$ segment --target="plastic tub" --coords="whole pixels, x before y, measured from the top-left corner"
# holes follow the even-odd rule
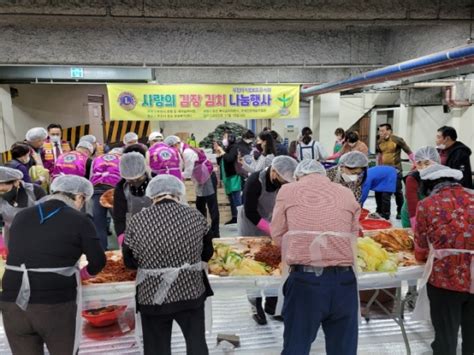
[[[391,222],[387,221],[388,220],[374,219],[365,219],[359,222],[362,228],[362,230],[371,230],[384,229],[391,228],[392,226]]]
[[[117,322],[118,318],[124,313],[127,307],[125,306],[110,306],[106,307],[103,307],[103,309],[107,309],[109,307],[114,307],[114,309],[112,310],[97,314],[92,314],[91,311],[99,311],[99,309],[86,310],[82,311],[82,316],[88,321],[91,326],[96,327],[105,327],[113,324]]]
[[[359,220],[361,221],[366,219],[367,217],[370,213],[370,211],[364,208],[362,208]]]

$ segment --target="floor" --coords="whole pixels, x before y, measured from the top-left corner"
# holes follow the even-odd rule
[[[266,326],[258,326],[251,318],[252,312],[246,296],[245,290],[227,290],[218,290],[212,300],[213,323],[212,332],[207,334],[207,342],[211,354],[255,354],[262,355],[279,354],[282,347],[282,341],[283,323],[269,318]],[[360,325],[358,354],[371,355],[391,354],[389,355],[407,354],[399,327],[393,320],[382,318],[378,319],[372,319],[367,323],[364,319]],[[80,354],[139,354],[133,334],[119,337],[106,339],[98,341],[87,337],[83,337]],[[430,324],[411,321],[409,312],[405,315],[405,325],[408,335],[412,354],[430,354],[430,344],[433,338],[433,331]],[[240,337],[241,347],[233,350],[226,351],[216,346],[217,333],[234,334]],[[185,354],[185,342],[177,325],[173,331],[172,344],[173,354]],[[312,347],[312,354],[319,354],[324,353],[324,337],[321,331]],[[11,354],[2,325],[0,329],[0,354]],[[221,233],[223,237],[235,236],[237,232],[236,226],[223,226]],[[375,210],[374,198],[369,198],[365,207],[373,211]],[[399,221],[392,219],[393,224],[399,227]],[[392,210],[396,211],[395,205]]]

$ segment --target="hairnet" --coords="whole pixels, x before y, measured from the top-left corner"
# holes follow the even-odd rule
[[[456,180],[460,180],[463,178],[463,174],[460,170],[452,169],[446,166],[437,164],[434,164],[420,171],[420,176],[422,180],[436,180],[442,178],[452,178]]]
[[[339,160],[339,165],[344,166],[350,168],[359,168],[368,167],[368,162],[369,164],[368,157],[364,154],[363,153],[356,151],[352,151],[354,152],[349,152],[341,156]]]
[[[109,151],[109,154],[121,154],[119,155],[123,154],[123,149],[119,147],[116,147]]]
[[[22,179],[24,175],[23,174],[20,170],[15,169],[7,167],[1,166],[0,169],[0,183],[4,182],[8,182]]]
[[[83,177],[78,176],[74,175],[61,175],[54,179],[51,185],[51,193],[60,192],[74,194],[81,194],[85,195],[88,200],[92,197],[94,190],[92,183],[88,180]]]
[[[47,138],[48,134],[48,133],[45,128],[41,127],[36,127],[29,130],[28,130],[25,136],[25,139],[30,142],[43,139],[43,140]]]
[[[431,161],[435,163],[440,164],[440,157],[438,152],[436,148],[434,147],[429,146],[425,146],[420,148],[415,152],[415,162],[427,161]]]
[[[120,173],[122,178],[130,180],[137,179],[145,175],[146,171],[146,166],[145,157],[141,154],[137,152],[131,152],[123,155],[120,162]]]
[[[285,181],[290,182],[294,181],[294,172],[296,168],[297,164],[296,160],[288,156],[277,156],[272,160],[271,166]]]
[[[92,155],[94,151],[94,148],[92,144],[86,141],[81,141],[77,144],[76,148],[84,148],[89,150]]]
[[[80,142],[84,141],[88,142],[92,144],[96,143],[97,141],[96,137],[93,135],[86,135],[80,138]]]
[[[138,141],[139,137],[138,136],[135,132],[129,132],[125,134],[123,138],[123,143],[127,145],[134,141]]]
[[[153,199],[153,198],[164,195],[171,195],[177,197],[181,197],[185,195],[185,186],[181,180],[172,175],[166,174],[162,174],[154,177],[148,184],[146,191],[146,196]]]
[[[181,139],[179,137],[175,136],[169,136],[165,138],[164,142],[169,146],[173,146],[181,142]]]
[[[294,173],[295,178],[315,173],[326,176],[326,171],[323,165],[320,163],[314,160],[310,159],[306,159],[302,161],[297,165],[297,166]]]
[[[159,139],[163,140],[163,135],[159,132],[152,132],[149,136],[148,140],[151,141],[157,140]]]

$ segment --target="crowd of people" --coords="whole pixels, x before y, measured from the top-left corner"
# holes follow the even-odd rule
[[[127,267],[137,270],[137,310],[141,315],[145,354],[171,354],[171,328],[173,320],[180,324],[189,353],[206,355],[204,300],[213,294],[203,264],[213,256],[212,239],[220,237],[220,220],[217,196],[218,187],[221,183],[229,200],[232,217],[226,224],[236,223],[241,236],[270,236],[282,250],[282,261],[288,273],[281,296],[263,298],[250,292],[248,296],[255,309],[254,319],[259,324],[266,324],[266,313],[284,321],[283,354],[308,354],[321,326],[325,332],[327,354],[356,354],[358,334],[358,302],[357,279],[353,269],[357,258],[353,246],[360,230],[359,215],[370,191],[374,191],[378,216],[391,218],[391,196],[395,195],[397,209],[396,218],[415,231],[416,259],[427,262],[429,278],[420,290],[420,298],[430,305],[435,337],[432,346],[435,354],[456,354],[458,329],[462,328],[464,354],[474,352],[474,294],[473,270],[474,238],[474,200],[469,148],[457,140],[456,131],[451,127],[441,127],[435,139],[436,147],[423,147],[413,152],[401,137],[394,136],[390,124],[380,125],[377,143],[377,166],[369,167],[368,148],[356,132],[338,128],[332,156],[313,138],[311,128],[304,128],[298,140],[287,147],[277,132],[266,129],[257,135],[249,130],[240,137],[225,131],[221,141],[214,143],[213,150],[217,157],[217,170],[205,151],[174,136],[164,137],[161,132],[151,132],[145,145],[133,131],[124,135],[122,147],[109,149],[91,135],[82,136],[75,148],[61,138],[61,125],[52,124],[46,129],[38,127],[28,130],[24,141],[15,143],[11,148],[12,160],[0,168],[0,212],[4,225],[4,242],[8,252],[6,269],[2,283],[2,314],[9,343],[14,354],[42,353],[44,343],[52,354],[75,353],[80,338],[77,327],[81,281],[99,273],[105,265],[105,250],[110,249],[109,240],[111,221]],[[191,180],[195,188],[196,208],[189,207],[186,200],[185,180]],[[401,156],[403,150],[408,156],[413,168],[404,177]],[[80,269],[77,261],[84,253],[89,263]]]

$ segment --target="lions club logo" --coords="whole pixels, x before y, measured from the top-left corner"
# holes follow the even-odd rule
[[[66,155],[64,158],[64,162],[67,163],[71,163],[77,160],[76,156],[71,154],[72,155]]]
[[[122,108],[127,111],[130,111],[134,109],[137,103],[137,99],[136,98],[132,93],[128,92],[123,92],[119,95],[118,100],[118,102],[121,108]]]
[[[161,159],[164,160],[170,160],[171,158],[171,153],[168,151],[164,150],[159,153]]]

